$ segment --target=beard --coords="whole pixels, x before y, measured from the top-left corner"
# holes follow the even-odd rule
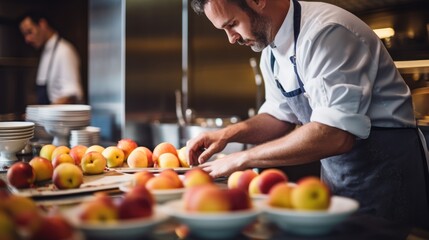
[[[254,38],[254,40],[240,38],[237,42],[241,45],[252,42],[251,49],[255,52],[260,52],[271,43],[268,39],[268,33],[270,28],[270,24],[269,19],[265,17],[260,15],[251,9],[249,8],[246,12],[250,19],[251,27],[251,32]]]

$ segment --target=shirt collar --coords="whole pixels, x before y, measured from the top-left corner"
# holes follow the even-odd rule
[[[292,1],[290,1],[290,6],[287,14],[280,28],[275,37],[273,42],[270,44],[271,48],[280,48],[279,51],[286,50],[291,43],[293,43],[293,33],[293,19],[294,7]],[[283,45],[285,48],[284,50],[282,47]]]
[[[45,45],[45,50],[47,51],[51,51],[53,49],[56,42],[58,38],[59,37],[57,33],[54,33],[48,40]]]

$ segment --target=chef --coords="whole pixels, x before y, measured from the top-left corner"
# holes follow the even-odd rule
[[[25,39],[25,41],[36,49],[42,49],[37,73],[36,86],[37,100],[38,104],[69,104],[82,102],[83,94],[80,79],[79,58],[77,52],[70,42],[59,36],[58,32],[52,27],[46,16],[40,13],[26,13],[20,20],[20,29]]]
[[[260,64],[265,84],[266,98],[257,115],[247,120],[217,131],[202,134],[187,143],[190,164],[198,165],[214,177],[227,176],[235,171],[250,168],[265,168],[298,165],[321,160],[321,177],[329,186],[333,194],[354,198],[360,202],[360,212],[374,215],[402,223],[425,228],[429,227],[427,164],[419,133],[416,127],[409,89],[399,73],[383,44],[368,26],[349,12],[329,4],[317,2],[299,2],[294,0],[193,0],[191,4],[195,12],[206,15],[215,27],[225,31],[230,43],[249,46],[253,51],[262,52]],[[212,161],[207,161],[213,154],[222,151],[229,142],[251,143],[258,146]]]

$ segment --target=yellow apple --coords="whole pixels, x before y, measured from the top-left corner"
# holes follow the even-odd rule
[[[76,145],[70,149],[70,153],[69,153],[75,161],[75,164],[79,166],[82,158],[86,151],[88,147],[87,147],[83,145]]]
[[[118,214],[118,210],[111,197],[104,193],[96,193],[94,198],[87,202],[83,202],[81,205],[81,209],[79,217],[83,222],[94,223],[112,223],[117,222],[118,218],[119,218]]]
[[[36,180],[34,181],[38,182],[52,179],[53,171],[54,168],[52,162],[45,158],[36,156],[31,159],[29,163],[33,168],[36,175]]]
[[[92,145],[90,146],[89,146],[85,152],[85,154],[89,152],[94,151],[101,153],[102,153],[105,148],[103,146],[97,145]]]
[[[63,163],[54,169],[54,170],[52,179],[55,186],[59,189],[68,189],[79,188],[80,186],[83,182],[83,173],[81,169],[73,163]]]
[[[94,151],[86,153],[82,158],[81,161],[81,168],[84,174],[99,174],[103,173],[107,165],[107,160],[101,153]]]
[[[291,198],[292,192],[294,187],[293,187],[286,182],[280,182],[273,186],[269,192],[268,195],[267,203],[272,206],[276,207],[285,208],[293,208]]]
[[[65,153],[61,153],[57,155],[52,159],[52,164],[54,168],[54,169],[60,165],[61,164],[66,163],[70,163],[75,164],[75,161],[69,154]]]
[[[212,177],[206,172],[200,168],[192,168],[192,169],[186,172],[184,176],[183,183],[186,188],[193,187],[195,186],[209,184],[214,182]]]
[[[45,144],[47,145],[43,145],[39,153],[39,156],[43,157],[51,161],[52,159],[52,154],[56,147],[55,145],[51,144]]]
[[[158,159],[158,163],[160,168],[176,168],[180,167],[180,163],[178,157],[177,159],[177,155],[175,155],[172,153],[164,153],[160,155]]]
[[[60,146],[56,147],[52,153],[51,157],[51,161],[53,161],[53,160],[57,155],[62,154],[64,153],[69,154],[70,150],[70,148],[66,146]]]
[[[300,210],[323,210],[328,208],[330,204],[330,200],[331,196],[329,188],[317,177],[306,177],[299,180],[296,186],[291,194],[291,201],[293,208]]]
[[[180,162],[181,167],[184,167],[189,168],[190,166],[187,160],[187,151],[186,153],[187,149],[186,146],[183,147],[178,150],[178,158]]]
[[[109,146],[103,150],[102,155],[106,158],[108,167],[121,167],[123,164],[125,159],[124,156],[124,152],[119,147],[113,146]]]
[[[128,166],[131,168],[144,168],[148,167],[148,159],[145,150],[137,148],[130,153],[126,161],[127,161]]]

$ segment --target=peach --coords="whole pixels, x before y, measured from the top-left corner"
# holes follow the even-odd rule
[[[192,168],[191,170],[187,171],[184,175],[183,183],[186,188],[190,187],[207,184],[209,183],[213,183],[213,178],[206,172],[200,168]]]
[[[87,147],[83,145],[77,145],[71,148],[69,153],[71,157],[75,160],[75,164],[78,165],[80,165],[82,157],[83,157],[88,147]]]
[[[273,186],[269,192],[268,195],[267,203],[272,206],[276,207],[285,208],[292,208],[291,193],[292,195],[293,187],[291,186],[286,182],[280,182]]]
[[[176,187],[176,183],[170,178],[171,177],[159,175],[149,179],[146,183],[146,188],[150,190],[171,189],[178,188]]]
[[[92,151],[87,153],[82,157],[80,165],[82,170],[84,174],[99,174],[103,173],[107,165],[107,161],[105,157],[100,153],[95,151]]]
[[[258,177],[258,173],[257,173],[251,169],[246,169],[248,170],[244,170],[240,177],[238,177],[237,182],[237,188],[241,189],[244,191],[248,191],[250,183],[257,175]]]
[[[153,161],[156,166],[159,166],[158,159],[161,154],[166,153],[171,153],[177,156],[177,150],[174,145],[168,142],[163,142],[161,143],[160,143],[156,146],[155,147],[152,153],[152,155]]]
[[[51,157],[52,162],[53,161],[57,155],[64,154],[62,153],[69,154],[70,152],[70,148],[66,146],[60,146],[56,147],[53,151]],[[54,167],[55,169],[55,166]]]
[[[118,218],[118,210],[112,199],[105,193],[97,193],[91,201],[81,203],[81,211],[79,217],[82,221],[92,223],[108,223],[117,222]]]
[[[323,210],[328,208],[330,204],[330,200],[331,196],[329,188],[318,178],[310,176],[300,179],[297,183],[297,185],[291,194],[291,201],[293,208],[301,210]]]
[[[47,145],[43,145],[39,153],[39,156],[42,157],[43,157],[51,161],[52,159],[52,154],[56,147],[55,145],[51,144],[45,144]]]
[[[138,147],[137,143],[134,140],[127,138],[123,139],[122,138],[119,142],[118,140],[117,147],[119,148],[123,151],[124,155],[124,159],[126,160],[130,154],[134,149]]]
[[[64,216],[56,214],[57,215],[53,215],[43,216],[41,219],[40,225],[35,233],[33,234],[32,239],[56,240],[61,239],[72,239],[75,231],[72,225],[66,220]]]
[[[280,182],[287,182],[288,178],[286,174],[282,171],[278,169],[268,169],[263,171],[263,172],[259,174],[261,176],[259,180],[259,183],[256,185],[259,190],[259,193],[266,194],[267,194],[274,185]]]
[[[23,162],[17,162],[13,164],[12,164],[10,168],[8,169],[7,174],[8,183],[17,188],[27,188],[29,187],[35,182],[36,178],[36,174],[33,168],[29,163]]]
[[[252,201],[247,192],[237,188],[232,188],[234,189],[229,189],[225,190],[231,204],[231,211],[243,210],[252,208]]]
[[[52,180],[55,186],[60,189],[67,189],[78,188],[83,182],[83,173],[81,169],[73,163],[63,163],[54,169]]]
[[[39,210],[35,202],[31,199],[26,197],[15,195],[11,195],[3,201],[3,209],[7,212],[12,219],[14,223],[18,226],[20,230],[31,233],[35,231],[39,225],[39,221],[41,217]]]
[[[121,167],[123,164],[125,159],[125,155],[123,150],[121,148],[114,146],[109,146],[102,151],[102,155],[106,158],[107,162],[107,166],[112,168],[117,167]]]
[[[177,156],[172,153],[168,153],[168,152],[160,155],[158,159],[158,166],[161,168],[176,168],[180,167],[180,162]]]
[[[38,182],[42,181],[49,180],[52,178],[53,172],[54,166],[53,168],[52,162],[45,158],[36,156],[31,159],[29,163],[33,168],[36,175],[36,177],[35,181]]]
[[[191,166],[188,164],[187,157],[186,146],[183,147],[178,150],[178,157],[181,167],[189,168]]]
[[[52,164],[54,168],[54,169],[60,165],[60,164],[65,163],[70,163],[75,164],[75,160],[69,155],[71,154],[65,153],[61,153],[57,155],[52,159]]]
[[[156,176],[152,173],[148,171],[142,171],[140,172],[134,173],[132,180],[132,186],[145,186],[148,180]]]
[[[103,146],[97,145],[92,145],[90,146],[89,146],[85,152],[85,154],[89,152],[94,151],[101,153],[102,153],[105,148]]]
[[[243,171],[236,171],[234,172],[229,176],[227,181],[227,185],[229,189],[237,188],[238,186],[238,179],[243,173]]]
[[[119,218],[122,219],[128,219],[143,218],[147,217],[152,216],[153,212],[153,207],[155,203],[155,199],[149,190],[144,186],[136,186],[124,195],[123,201],[119,204],[118,208]]]
[[[154,165],[153,159],[152,155],[153,155],[151,150],[149,148],[141,146],[142,147],[137,147],[137,149],[145,151],[147,157],[148,163],[148,167],[153,167]]]
[[[202,185],[193,191],[189,192],[186,197],[187,201],[184,201],[185,209],[191,212],[227,212],[231,210],[231,204],[230,199],[225,190],[213,184],[205,184],[207,185]]]
[[[159,176],[165,176],[171,179],[174,183],[175,188],[182,188],[184,187],[183,183],[179,177],[179,176],[176,171],[175,171],[172,169],[166,169],[162,171]]]
[[[136,148],[130,153],[126,161],[127,161],[128,166],[132,168],[144,168],[148,167],[148,159],[146,153],[146,151],[142,149]]]

